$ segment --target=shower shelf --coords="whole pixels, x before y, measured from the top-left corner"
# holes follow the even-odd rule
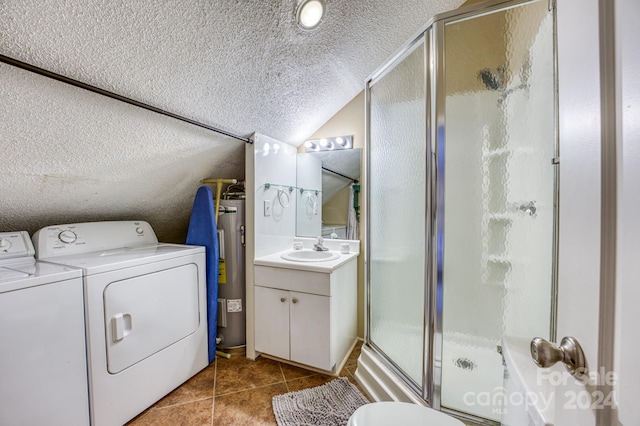
[[[486,257],[486,261],[490,263],[501,264],[506,264],[511,265],[512,259],[512,258],[504,256],[498,255],[487,255]]]
[[[508,287],[509,275],[512,266],[510,260],[507,258],[499,256],[489,255],[487,257],[482,276],[482,280],[484,284],[504,288]]]
[[[496,221],[512,222],[514,215],[513,213],[489,213],[487,216],[489,220]]]
[[[484,158],[498,156],[505,155],[509,155],[513,153],[515,149],[511,148],[497,148],[495,149],[491,149],[483,150],[482,157]]]
[[[530,148],[520,147],[510,147],[508,148],[503,147],[499,148],[495,148],[483,149],[482,158],[489,158],[503,156],[509,156],[513,154],[519,154],[517,155],[525,154],[529,154],[534,153],[534,150]]]

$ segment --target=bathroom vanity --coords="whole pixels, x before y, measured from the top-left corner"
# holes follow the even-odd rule
[[[357,339],[357,245],[349,254],[332,251],[334,260],[313,260],[314,253],[308,248],[301,251],[288,250],[255,259],[255,347],[257,351],[280,360],[312,367],[334,374],[339,373]],[[296,253],[302,254],[301,260],[286,260]]]

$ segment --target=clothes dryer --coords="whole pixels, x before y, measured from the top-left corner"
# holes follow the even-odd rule
[[[33,235],[38,260],[81,268],[83,277],[85,299],[89,378],[89,392],[92,422],[94,426],[122,425],[140,413],[208,365],[205,278],[205,252],[204,247],[159,243],[151,226],[145,221],[120,221],[71,224],[45,227]]]
[[[81,271],[70,267],[37,262],[34,257],[34,249],[27,231],[0,233],[0,425],[88,425],[89,419],[83,292]]]

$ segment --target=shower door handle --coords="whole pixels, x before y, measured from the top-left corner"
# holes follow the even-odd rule
[[[569,373],[578,378],[588,374],[588,369],[584,353],[577,339],[569,336],[562,339],[559,347],[538,336],[532,340],[530,346],[531,355],[536,365],[541,368],[548,368],[561,361]]]

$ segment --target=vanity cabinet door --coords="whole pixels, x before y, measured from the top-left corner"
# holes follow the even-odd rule
[[[330,322],[330,297],[296,292],[291,291],[290,296],[290,344],[292,361],[326,370],[332,370],[333,366],[331,360]]]
[[[255,289],[255,347],[256,351],[262,352],[285,359],[290,359],[289,342],[289,315],[290,295],[289,291],[256,286]]]

